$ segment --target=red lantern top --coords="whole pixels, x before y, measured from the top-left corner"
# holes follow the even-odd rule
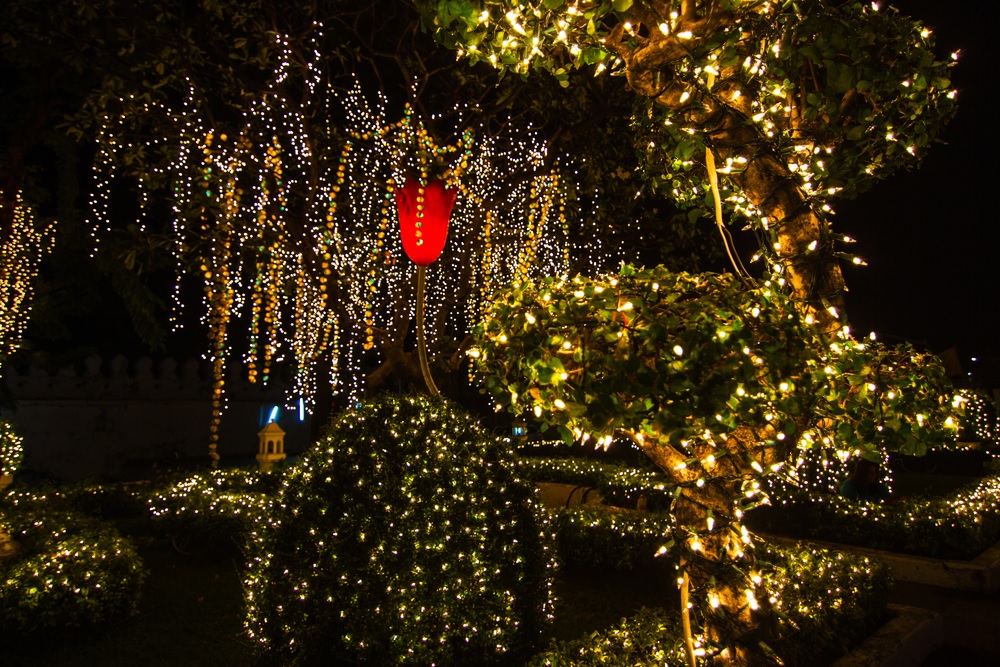
[[[450,216],[457,196],[457,191],[447,189],[442,181],[429,181],[425,187],[413,179],[407,179],[404,186],[396,189],[396,200],[399,213],[400,229],[403,247],[408,257],[418,266],[428,266],[440,256],[446,241]]]

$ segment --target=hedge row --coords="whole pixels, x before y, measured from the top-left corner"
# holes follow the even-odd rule
[[[949,495],[937,498],[908,498],[889,504],[868,503],[845,499],[839,496],[814,496],[800,492],[791,494],[778,506],[758,508],[749,513],[746,521],[753,529],[801,538],[823,540],[942,559],[972,559],[1000,540],[1000,475],[993,475],[964,487]]]
[[[573,458],[521,458],[519,462],[520,474],[534,482],[561,483],[592,487],[599,492],[607,504],[623,507],[636,507],[640,498],[644,498],[649,511],[668,511],[675,488],[661,471],[654,469],[643,469],[589,459]]]

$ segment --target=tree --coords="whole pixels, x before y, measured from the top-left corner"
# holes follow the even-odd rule
[[[476,360],[487,389],[500,406],[515,414],[530,412],[547,427],[555,427],[566,442],[609,444],[614,434],[625,433],[679,488],[670,508],[673,538],[683,574],[682,613],[686,615],[689,598],[700,627],[699,648],[716,664],[761,664],[774,626],[766,621],[769,595],[756,577],[753,539],[740,520],[746,511],[766,499],[762,485],[778,473],[793,481],[801,461],[823,447],[852,447],[870,457],[888,450],[914,451],[955,431],[948,392],[941,395],[943,374],[910,350],[887,351],[879,347],[842,339],[827,347],[788,297],[772,283],[748,290],[731,274],[674,274],[660,267],[637,271],[625,266],[618,276],[549,278],[512,285],[498,294],[477,334]]]
[[[244,363],[251,379],[267,381],[279,359],[292,360],[296,394],[310,404],[333,383],[347,403],[389,381],[420,382],[413,348],[412,268],[399,257],[392,189],[411,174],[447,178],[461,190],[450,240],[441,260],[431,269],[429,326],[432,362],[439,376],[458,375],[467,338],[483,299],[500,283],[542,270],[551,273],[612,267],[628,230],[619,220],[660,218],[663,229],[680,228],[671,245],[686,252],[685,267],[693,267],[705,244],[687,226],[671,225],[671,209],[658,198],[636,198],[635,155],[614,131],[595,140],[586,129],[602,117],[620,128],[631,107],[618,82],[602,80],[563,91],[511,78],[498,86],[491,68],[469,66],[419,33],[419,15],[397,3],[318,2],[300,14],[286,15],[275,2],[159,2],[156,13],[140,7],[119,8],[109,0],[88,5],[113,27],[107,47],[130,63],[128,70],[109,68],[102,86],[75,117],[73,128],[81,138],[93,132],[99,145],[92,209],[101,248],[131,214],[129,232],[152,248],[168,248],[181,276],[197,276],[216,374],[215,414],[223,410],[225,365]],[[192,292],[179,282],[175,319],[182,321]],[[140,269],[153,253],[115,251],[126,262]],[[137,182],[139,206],[130,201],[126,187]],[[611,162],[601,153],[611,150],[622,158]],[[604,202],[613,201],[614,226]]]
[[[11,202],[6,198],[4,190],[0,189],[0,219],[3,223],[0,235],[0,365],[21,345],[31,306],[34,282],[41,257],[51,250],[53,237],[53,226],[36,224],[32,210],[23,202],[18,192]]]
[[[830,203],[838,196],[851,196],[901,167],[913,165],[955,111],[947,73],[951,64],[935,58],[929,29],[889,8],[883,12],[871,3],[812,0],[797,3],[760,0],[620,0],[601,2],[490,0],[462,2],[420,1],[427,30],[471,59],[525,75],[545,69],[562,82],[569,67],[590,67],[626,76],[630,89],[646,103],[634,117],[636,134],[648,151],[651,183],[689,206],[713,210],[721,226],[722,198],[736,219],[746,220],[759,238],[767,276],[786,287],[829,335],[838,329],[844,284],[838,260],[843,256],[830,223]]]
[[[225,246],[215,237],[229,158],[237,159],[240,190],[256,193],[278,160],[284,173],[284,257],[304,256],[308,284],[316,286],[326,277],[330,303],[361,293],[350,285],[367,270],[324,273],[313,242],[326,223],[317,212],[347,141],[355,141],[352,157],[386,148],[387,143],[350,137],[359,126],[346,116],[344,104],[357,80],[361,82],[369,111],[390,126],[402,118],[404,102],[410,102],[413,117],[439,145],[454,144],[465,122],[484,151],[491,141],[526,158],[534,154],[533,175],[520,167],[495,189],[512,199],[504,210],[529,207],[531,178],[559,171],[563,227],[573,270],[609,270],[625,245],[655,248],[632,221],[654,220],[660,237],[669,241],[652,259],[683,252],[684,268],[694,268],[706,245],[660,196],[633,196],[640,190],[633,148],[620,138],[632,102],[620,81],[601,79],[562,89],[509,78],[498,86],[491,68],[470,66],[419,32],[419,15],[407,4],[386,1],[359,5],[341,0],[320,0],[291,14],[275,1],[121,2],[117,0],[90,0],[83,2],[20,3],[5,10],[5,61],[28,83],[35,77],[49,86],[27,86],[14,110],[45,106],[47,115],[24,115],[69,146],[55,124],[70,114],[69,133],[80,141],[96,140],[99,148],[94,186],[89,193],[90,222],[98,222],[96,259],[125,298],[136,325],[152,345],[165,341],[152,325],[157,305],[140,287],[151,274],[157,278],[166,261],[180,273],[203,277],[194,289],[183,280],[176,287],[175,322],[182,321],[201,292],[206,307],[203,319],[217,329],[234,305],[236,318],[225,336],[210,332],[213,358],[251,359],[255,352],[274,356],[266,322],[256,327],[261,339],[252,342],[252,286],[252,246],[231,255],[245,283],[230,298],[204,278],[215,250]],[[307,401],[333,377],[351,378],[337,387],[344,393],[366,392],[391,379],[410,382],[416,368],[404,318],[407,291],[398,291],[398,313],[372,313],[380,325],[372,329],[362,313],[337,312],[344,340],[357,325],[363,340],[371,329],[373,349],[334,361],[331,354],[301,354],[286,346],[284,358],[298,357],[296,376],[307,389]],[[447,326],[432,321],[432,355],[438,373],[452,373],[468,327],[451,315],[441,315]],[[279,344],[299,335],[290,300],[298,278],[279,288]],[[18,130],[8,147],[19,155],[37,148],[36,135]],[[386,173],[353,171],[345,176],[387,186]],[[254,233],[255,219],[233,217],[235,237]],[[496,227],[493,240],[499,280],[510,265],[502,261]],[[373,234],[382,221],[367,208],[363,215]],[[465,298],[459,293],[449,295],[446,312]],[[207,179],[204,158],[220,161]],[[483,219],[467,230],[471,239],[483,229]],[[444,258],[454,268],[466,251]],[[73,93],[55,98],[46,92],[65,88]],[[481,296],[482,272],[471,279]],[[590,131],[605,118],[612,119],[597,133]],[[52,48],[24,49],[26,41]],[[81,73],[67,82],[61,73]],[[235,144],[242,134],[253,141]]]

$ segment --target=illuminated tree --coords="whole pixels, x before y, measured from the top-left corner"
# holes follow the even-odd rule
[[[880,456],[886,451],[918,452],[929,443],[954,434],[950,392],[940,371],[908,348],[891,349],[841,339],[827,347],[788,297],[772,282],[749,290],[733,275],[672,273],[661,268],[634,270],[625,266],[619,276],[550,278],[516,284],[499,293],[477,335],[477,346],[472,352],[487,389],[500,406],[514,414],[531,413],[547,427],[555,427],[565,441],[608,446],[616,433],[626,434],[679,488],[670,509],[673,540],[682,572],[682,615],[690,599],[694,617],[691,652],[707,655],[719,664],[759,664],[767,653],[769,598],[773,592],[760,585],[751,536],[742,523],[743,513],[767,499],[762,486],[774,476],[797,482],[797,467],[821,448],[850,448],[853,455]]]
[[[175,322],[191,321],[192,310],[209,327],[216,375],[216,419],[223,407],[225,365],[245,365],[252,380],[267,381],[279,360],[294,362],[296,394],[308,404],[334,384],[345,402],[390,380],[420,383],[412,342],[413,292],[407,264],[401,261],[392,189],[412,175],[446,179],[459,191],[450,238],[441,259],[428,269],[429,303],[428,334],[432,367],[445,390],[464,359],[461,350],[483,300],[497,284],[542,270],[553,274],[586,267],[605,270],[616,264],[621,238],[638,234],[623,221],[659,219],[671,247],[650,254],[657,260],[679,248],[689,269],[702,254],[698,235],[678,226],[668,204],[637,195],[636,159],[629,143],[606,131],[598,141],[579,128],[610,116],[618,129],[629,105],[617,81],[599,81],[562,92],[511,78],[497,86],[492,70],[455,61],[454,54],[419,33],[419,15],[393,1],[366,5],[328,0],[289,15],[275,2],[160,2],[158,14],[105,1],[87,5],[113,27],[107,46],[132,64],[129,71],[109,67],[103,85],[75,117],[73,128],[81,137],[94,133],[100,146],[91,201],[99,258],[110,250],[139,271],[158,248],[169,247],[181,275],[201,277],[202,314],[184,278],[178,283]],[[140,246],[130,253],[106,247],[122,232],[123,218]],[[138,182],[138,205],[129,200],[128,188]]]
[[[180,273],[174,320],[191,322],[192,310],[208,326],[215,372],[213,441],[224,403],[226,367],[244,366],[251,381],[268,382],[282,360],[293,366],[295,390],[289,399],[310,406],[333,385],[344,405],[388,381],[421,382],[413,343],[413,269],[402,257],[393,191],[410,177],[445,180],[458,194],[448,243],[440,260],[428,269],[428,332],[433,370],[445,386],[464,360],[462,349],[483,302],[495,285],[539,272],[568,272],[571,248],[595,262],[611,263],[587,215],[595,202],[577,196],[571,164],[521,121],[476,110],[485,86],[449,53],[418,34],[416,14],[389,3],[366,7],[330,0],[294,16],[281,15],[279,3],[165,3],[157,20],[126,9],[127,20],[109,14],[110,21],[149,26],[150,32],[122,42],[143,82],[110,76],[77,119],[77,128],[96,131],[99,147],[91,206],[99,252],[130,211],[137,236],[167,244]],[[185,275],[200,276],[203,312],[192,306]],[[138,183],[140,207],[132,207],[126,194],[132,178]],[[456,101],[454,91],[462,82],[470,97]],[[191,11],[204,13],[204,22],[191,20]],[[154,46],[173,43],[166,54]]]
[[[749,224],[759,238],[766,273],[775,283],[784,284],[828,334],[836,330],[844,287],[838,243],[846,240],[830,229],[831,203],[837,196],[852,196],[899,168],[914,165],[955,110],[946,63],[935,58],[930,30],[890,8],[882,11],[873,3],[856,1],[780,3],[766,0],[619,0],[598,3],[587,0],[478,0],[467,2],[421,0],[425,27],[468,58],[525,75],[543,69],[563,83],[570,68],[586,67],[623,75],[641,101],[633,119],[637,141],[646,151],[652,185],[687,205],[713,213],[721,228],[723,209]]]

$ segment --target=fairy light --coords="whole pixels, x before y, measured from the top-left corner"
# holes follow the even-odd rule
[[[988,396],[983,393],[968,389],[959,389],[955,398],[964,408],[964,414],[959,421],[962,430],[966,435],[966,439],[979,440],[987,449],[994,449],[1000,447],[1000,413],[995,402]]]
[[[345,656],[370,656],[372,648],[399,657],[393,661],[434,662],[443,651],[460,662],[466,654],[503,656],[521,643],[535,641],[538,627],[552,618],[554,601],[550,579],[555,566],[550,523],[535,505],[533,489],[517,474],[508,444],[453,407],[425,397],[389,397],[340,416],[329,433],[284,477],[269,503],[247,518],[251,536],[244,582],[247,602],[245,628],[256,648],[270,657],[301,655],[314,633],[330,630]],[[388,645],[373,647],[367,643],[387,628],[394,637]],[[329,611],[318,617],[305,612],[318,603]],[[296,543],[295,556],[281,553],[281,544]],[[329,494],[331,484],[342,486],[347,494]]]
[[[8,356],[19,349],[29,318],[35,282],[42,258],[51,251],[54,241],[55,222],[44,225],[37,224],[32,211],[18,191],[11,196],[0,190],[0,221],[4,221],[4,232],[0,241],[0,313],[0,356]]]
[[[109,195],[120,171],[113,158],[136,118],[155,113],[176,123],[176,156],[165,172],[172,182],[175,246],[178,265],[188,263],[196,250],[204,287],[201,320],[209,329],[208,357],[214,373],[211,448],[214,460],[217,428],[226,404],[225,377],[228,367],[241,364],[249,381],[267,383],[277,362],[290,360],[295,374],[287,399],[290,407],[301,398],[307,411],[313,411],[319,383],[327,383],[351,405],[363,392],[362,358],[380,352],[400,315],[413,317],[413,305],[399,300],[415,269],[399,257],[393,189],[410,174],[443,178],[459,192],[445,254],[428,272],[427,317],[431,349],[441,335],[461,336],[477,323],[495,288],[516,278],[567,273],[571,257],[588,253],[601,262],[607,253],[594,242],[579,251],[570,244],[571,227],[588,218],[588,204],[567,206],[574,199],[573,166],[566,158],[553,156],[538,133],[494,134],[480,124],[473,110],[457,105],[450,113],[462,127],[448,144],[435,138],[410,106],[399,120],[387,119],[385,98],[370,100],[358,83],[342,94],[325,87],[316,62],[309,60],[305,75],[314,100],[343,118],[338,128],[307,123],[312,108],[284,96],[281,81],[297,74],[288,37],[277,34],[275,67],[269,82],[227,132],[209,126],[194,89],[173,107],[124,99],[122,115],[105,117],[100,133],[102,150],[95,161],[96,188],[89,207],[98,249],[101,236],[111,228]],[[178,328],[186,315],[178,281],[172,318]],[[317,59],[322,26],[316,25],[316,41],[305,57]],[[319,377],[317,370],[324,359],[332,360],[328,377]],[[152,185],[139,182],[142,201],[149,200]],[[242,354],[231,349],[234,339],[248,339]],[[167,139],[153,137],[144,148],[162,148]],[[530,12],[514,17],[524,25],[534,20]],[[333,150],[320,152],[309,147],[330,143]],[[315,195],[299,199],[292,194],[309,190]],[[484,11],[481,22],[496,20]],[[232,337],[237,328],[250,335]]]
[[[16,433],[14,426],[5,420],[0,420],[0,477],[8,475],[13,475],[18,469],[23,459],[23,437]]]

